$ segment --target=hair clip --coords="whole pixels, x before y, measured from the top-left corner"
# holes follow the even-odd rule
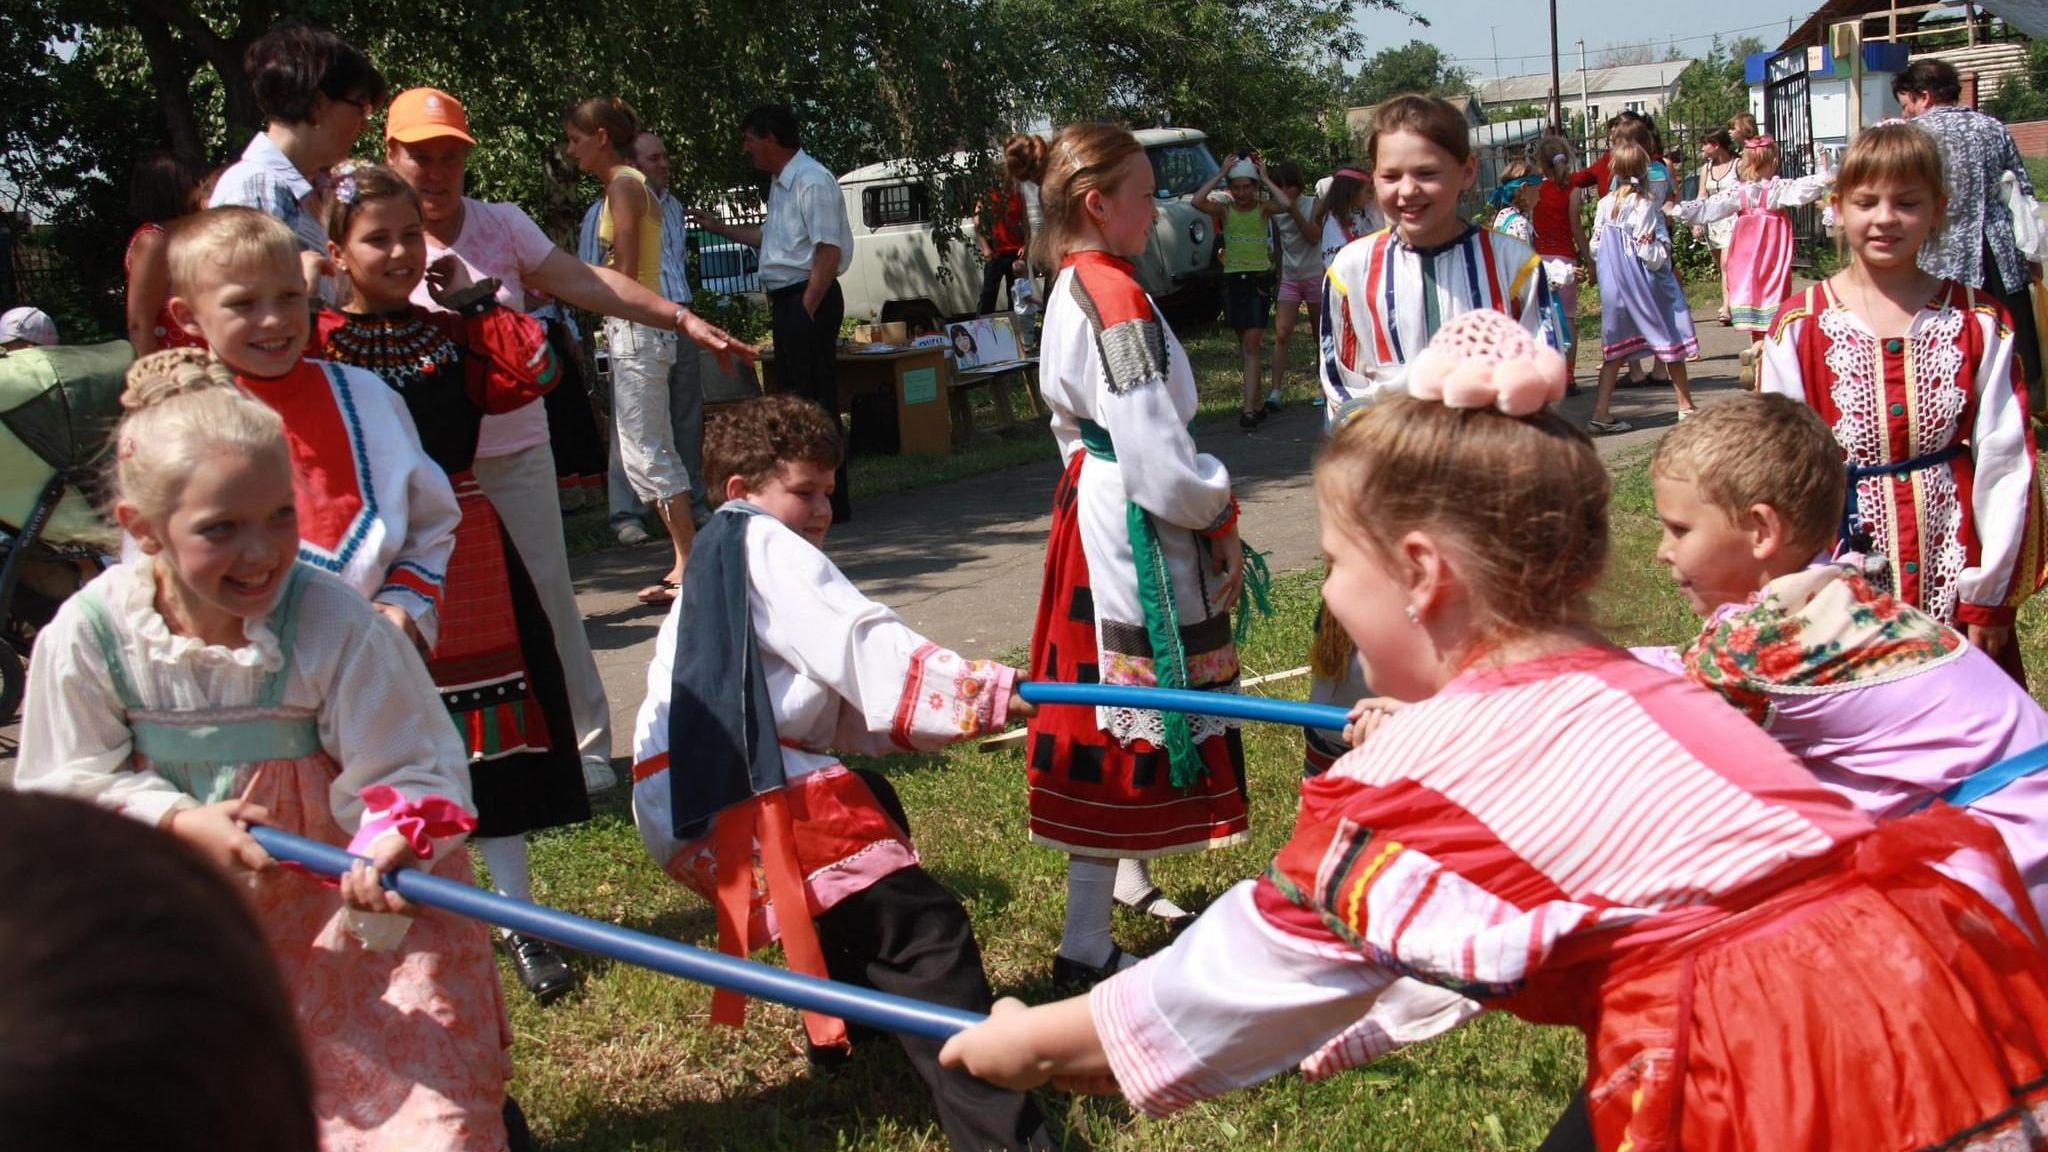
[[[356,173],[366,166],[355,160],[345,160],[330,170],[332,196],[337,202],[344,205],[352,205],[357,197]]]
[[[1564,165],[1568,160],[1568,155],[1561,153],[1552,156],[1551,161],[1554,165]]]
[[[1371,176],[1363,170],[1349,165],[1336,169],[1334,176],[1339,177],[1346,177],[1367,182],[1371,181]]]
[[[133,458],[137,451],[137,446],[133,436],[124,434],[119,437],[117,443],[117,459],[126,460]]]
[[[1461,314],[1444,325],[1409,368],[1408,393],[1417,399],[1439,401],[1455,409],[1494,408],[1512,417],[1527,417],[1564,398],[1570,373],[1563,356],[1534,337],[1507,315],[1491,309],[1479,309]]]

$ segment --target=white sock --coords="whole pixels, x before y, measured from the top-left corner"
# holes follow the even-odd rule
[[[1069,862],[1067,902],[1059,954],[1071,960],[1094,966],[1105,964],[1115,949],[1110,929],[1116,865],[1112,859],[1074,855]]]
[[[500,894],[523,900],[531,901],[531,888],[528,861],[528,845],[524,833],[512,836],[484,838],[475,836],[471,841],[481,855],[488,869],[493,889]],[[507,936],[513,935],[509,930],[500,930]]]
[[[1269,403],[1277,404],[1281,403],[1281,390],[1277,387],[1273,387],[1269,392],[1267,398]]]
[[[1163,919],[1172,919],[1187,915],[1186,911],[1158,891],[1144,859],[1119,859],[1114,894],[1117,902]],[[1153,893],[1154,897],[1142,904],[1148,893]]]

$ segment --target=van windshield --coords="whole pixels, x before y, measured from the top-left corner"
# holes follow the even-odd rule
[[[1218,166],[1205,143],[1194,141],[1148,148],[1148,155],[1155,174],[1155,195],[1161,199],[1170,199],[1191,194],[1218,171]]]

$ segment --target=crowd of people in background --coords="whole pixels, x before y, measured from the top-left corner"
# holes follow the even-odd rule
[[[1316,187],[1298,165],[1236,150],[1192,196],[1221,241],[1222,317],[1237,339],[1240,429],[1280,411],[1305,308],[1326,428],[1314,475],[1328,569],[1309,652],[1310,699],[1347,708],[1348,724],[1306,732],[1297,823],[1271,867],[1193,915],[1153,882],[1149,860],[1246,843],[1253,815],[1238,725],[1204,713],[1029,703],[1029,680],[1233,693],[1241,677],[1234,620],[1264,596],[1229,466],[1198,444],[1194,368],[1134,270],[1158,219],[1152,163],[1131,131],[1104,123],[1010,136],[974,223],[986,313],[1007,293],[1045,300],[1038,380],[1062,462],[1025,668],[943,649],[852,585],[823,548],[851,512],[835,363],[853,238],[841,191],[787,106],[755,107],[735,135],[769,185],[762,223],[735,224],[675,196],[664,139],[618,96],[583,98],[562,117],[567,155],[601,187],[571,255],[516,205],[466,196],[472,109],[429,86],[392,93],[377,66],[333,33],[288,23],[250,45],[246,66],[266,125],[222,171],[153,155],[134,172],[126,325],[134,349],[110,483],[127,554],[58,610],[32,662],[16,785],[86,799],[166,831],[219,867],[202,875],[166,862],[159,882],[219,934],[266,940],[274,966],[223,946],[217,998],[239,1004],[283,1148],[519,1148],[525,1123],[505,1091],[513,1046],[488,928],[381,888],[398,867],[474,884],[471,846],[499,894],[531,901],[529,834],[586,821],[622,750],[573,591],[560,512],[563,479],[606,476],[614,532],[637,544],[651,510],[670,547],[640,600],[665,612],[630,741],[633,819],[657,866],[717,908],[720,948],[741,956],[778,940],[793,970],[991,1015],[949,1042],[901,1038],[955,1149],[1054,1147],[1036,1087],[1120,1092],[1151,1116],[1294,1069],[1325,1077],[1499,1009],[1587,1034],[1588,1077],[1545,1147],[2006,1147],[2048,1117],[2048,855],[2036,781],[1993,766],[2048,737],[2048,716],[2027,694],[2015,614],[2048,576],[2048,529],[2027,405],[2040,380],[2025,264],[1999,182],[2033,189],[2002,125],[1960,107],[1953,68],[1923,59],[1893,83],[1909,121],[1864,129],[1837,163],[1796,179],[1746,115],[1703,139],[1694,197],[1650,116],[1621,114],[1590,164],[1552,134],[1504,167],[1482,225],[1466,215],[1480,169],[1463,116],[1440,98],[1404,94],[1377,105],[1363,155]],[[1054,983],[1085,995],[1032,1008],[995,1001],[966,905],[926,870],[891,782],[841,757],[936,748],[1025,722],[1028,838],[1068,862]],[[1679,418],[1650,467],[1665,564],[1702,625],[1696,638],[1631,654],[1600,637],[1589,604],[1609,553],[1609,478],[1591,437],[1630,430],[1610,405],[1623,379],[1669,382]],[[758,248],[777,388],[706,420],[700,348],[728,367],[758,355],[691,309],[689,230]],[[1690,225],[1715,249],[1719,322],[1749,334],[1749,395],[1695,407],[1686,366],[1700,347],[1671,232]],[[1851,259],[1839,273],[1794,293],[1790,209],[1826,201]],[[277,867],[247,828],[261,821],[365,856],[332,887]],[[577,983],[555,945],[508,931],[500,941],[524,990],[545,1006]],[[1576,388],[1580,285],[1600,290],[1598,394],[1585,427],[1557,409]],[[602,316],[613,427],[594,426],[572,310]],[[1129,956],[1111,933],[1118,902],[1186,931],[1158,956]],[[806,1053],[829,1068],[861,1039],[838,1020],[806,1014]],[[50,317],[25,307],[0,315],[0,349],[55,344]],[[149,854],[83,821],[120,864]],[[379,159],[349,158],[381,110]],[[216,875],[246,873],[242,922]],[[739,1024],[744,1001],[719,992],[712,1019]]]

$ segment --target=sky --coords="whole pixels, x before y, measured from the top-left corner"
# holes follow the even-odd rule
[[[1603,45],[1654,43],[1659,58],[1670,40],[1689,55],[1703,55],[1711,45],[1711,33],[1722,33],[1724,43],[1740,35],[1753,35],[1774,47],[1786,36],[1788,14],[1795,26],[1819,7],[1819,0],[1717,0],[1713,3],[1679,4],[1669,0],[1557,0],[1560,70],[1571,71],[1578,66],[1578,40],[1585,40],[1588,65],[1596,63]],[[1549,6],[1542,0],[1407,0],[1407,6],[1431,21],[1427,28],[1379,9],[1368,9],[1353,19],[1367,41],[1366,55],[1416,39],[1437,45],[1478,78],[1549,71]],[[1500,56],[1496,73],[1494,57],[1496,39]],[[1353,71],[1361,61],[1348,62]]]

